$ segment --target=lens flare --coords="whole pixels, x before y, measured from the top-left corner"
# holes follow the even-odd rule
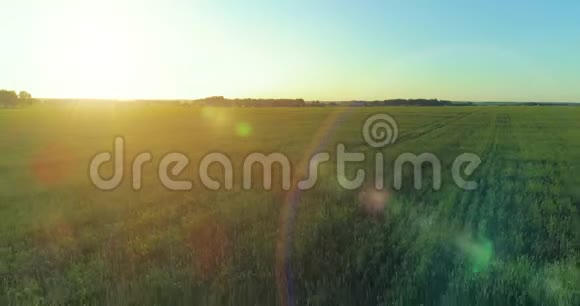
[[[476,239],[472,238],[470,234],[463,234],[457,238],[456,243],[459,249],[469,261],[471,264],[472,272],[476,273],[484,271],[489,265],[493,256],[493,246],[492,242],[488,239],[484,238]]]
[[[284,205],[283,204],[279,216],[279,223],[278,240],[276,246],[276,262],[275,266],[276,280],[279,296],[279,304],[285,306],[296,305],[294,278],[291,267],[291,254],[294,241],[293,238],[294,226],[296,221],[297,209],[301,199],[301,190],[298,188],[294,188],[288,192]],[[293,186],[297,186],[299,181],[306,178],[310,158],[315,153],[321,152],[329,143],[330,139],[337,129],[354,109],[349,107],[347,108],[338,108],[325,119],[314,134],[309,145],[296,169],[297,173]]]
[[[252,132],[252,128],[248,123],[244,122],[240,122],[236,127],[236,134],[241,137],[246,137],[250,136],[251,132]]]
[[[39,151],[33,158],[30,165],[32,175],[36,181],[45,186],[54,186],[65,182],[70,176],[74,167],[73,163],[74,159],[71,149],[67,146],[62,144],[50,144]]]
[[[227,122],[228,117],[226,111],[222,109],[218,109],[213,107],[203,107],[201,111],[201,113],[202,117],[210,121],[214,124],[222,125]]]
[[[383,190],[378,190],[374,188],[366,188],[359,193],[359,201],[361,209],[367,214],[371,216],[378,216],[382,215],[389,201],[390,195],[387,191]]]

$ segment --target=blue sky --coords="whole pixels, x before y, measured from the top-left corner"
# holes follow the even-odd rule
[[[327,100],[407,98],[431,98],[482,101],[580,101],[580,1],[236,1],[143,1],[3,0],[0,12],[0,34],[3,38],[0,61],[0,88],[30,91],[36,97],[144,98],[195,98],[214,95],[233,97],[282,97]]]

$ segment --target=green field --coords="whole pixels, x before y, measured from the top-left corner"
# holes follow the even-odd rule
[[[129,104],[71,105],[41,105],[18,109],[0,109],[0,305],[68,304],[259,305],[285,304],[289,300],[301,305],[580,305],[580,107],[527,107],[521,106],[346,108],[204,108],[173,105],[133,105]],[[209,191],[200,185],[195,163],[207,152],[221,151],[232,158],[235,172],[250,152],[283,152],[297,166],[316,145],[332,152],[339,141],[349,150],[368,153],[367,161],[349,167],[373,169],[372,157],[380,149],[385,154],[387,170],[398,154],[431,152],[439,157],[443,166],[443,188],[434,191],[428,184],[416,191],[407,171],[402,190],[393,190],[391,172],[385,171],[387,189],[382,213],[370,214],[361,208],[361,194],[367,189],[346,190],[338,185],[333,162],[324,165],[316,188],[301,193],[295,212],[289,205],[286,191],[277,186],[267,192],[257,180],[251,191],[242,190],[237,170],[233,190]],[[137,152],[151,151],[154,165],[145,166],[144,188],[133,192],[129,176],[116,191],[99,191],[89,181],[88,166],[94,154],[112,149],[114,136],[123,136],[126,143],[126,169]],[[155,165],[165,153],[176,151],[186,153],[194,163],[180,176],[194,180],[193,191],[179,192],[165,190],[157,178]],[[376,113],[387,113],[398,121],[399,135],[397,142],[382,149],[368,147],[360,134],[365,118]],[[474,191],[460,190],[449,177],[453,158],[466,151],[478,154],[483,162],[473,175],[480,185]],[[280,248],[287,243],[288,257],[281,256]],[[284,233],[288,221],[293,224],[293,231]],[[374,176],[367,174],[369,185]],[[290,270],[292,277],[282,275]]]

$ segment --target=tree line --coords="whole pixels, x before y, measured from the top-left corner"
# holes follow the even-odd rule
[[[333,106],[349,106],[353,107],[372,106],[461,106],[474,105],[469,102],[453,102],[445,100],[431,99],[397,99],[378,101],[350,101],[322,102],[318,101],[306,102],[302,99],[229,99],[222,96],[214,96],[201,99],[185,101],[181,101],[185,104],[201,106],[243,107],[301,107],[312,106],[316,107]]]
[[[21,91],[18,93],[15,91],[1,89],[0,92],[0,108],[12,108],[20,106],[32,104],[34,100],[31,94],[25,91]]]
[[[221,96],[216,96],[190,101],[190,103],[194,105],[209,106],[242,107],[300,107],[307,106],[305,101],[302,99],[250,99],[252,98],[244,99],[228,99]]]

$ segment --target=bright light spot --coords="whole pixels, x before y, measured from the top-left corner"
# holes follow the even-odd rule
[[[205,118],[216,124],[222,124],[226,122],[228,117],[226,111],[222,109],[217,109],[213,107],[204,107],[201,112],[201,115]]]
[[[147,75],[138,64],[143,52],[142,41],[131,21],[126,19],[115,4],[105,2],[98,5],[89,3],[73,5],[69,8],[60,10],[46,22],[46,27],[43,31],[44,35],[38,38],[42,51],[37,57],[39,69],[47,81],[57,87],[66,85],[67,91],[61,94],[66,97],[132,99],[135,92],[143,88],[138,85]]]
[[[359,193],[359,200],[361,207],[367,214],[375,216],[382,214],[387,204],[390,197],[389,192],[382,190],[377,190],[374,188],[366,188]]]
[[[241,137],[246,137],[250,135],[252,131],[252,130],[251,126],[247,123],[246,122],[242,122],[238,124],[236,128],[236,134]]]
[[[471,263],[472,265],[472,271],[476,273],[480,272],[486,269],[489,265],[493,256],[493,246],[491,241],[487,239],[483,238],[479,239],[474,239],[468,234],[464,234],[457,238],[456,242],[458,247]]]

